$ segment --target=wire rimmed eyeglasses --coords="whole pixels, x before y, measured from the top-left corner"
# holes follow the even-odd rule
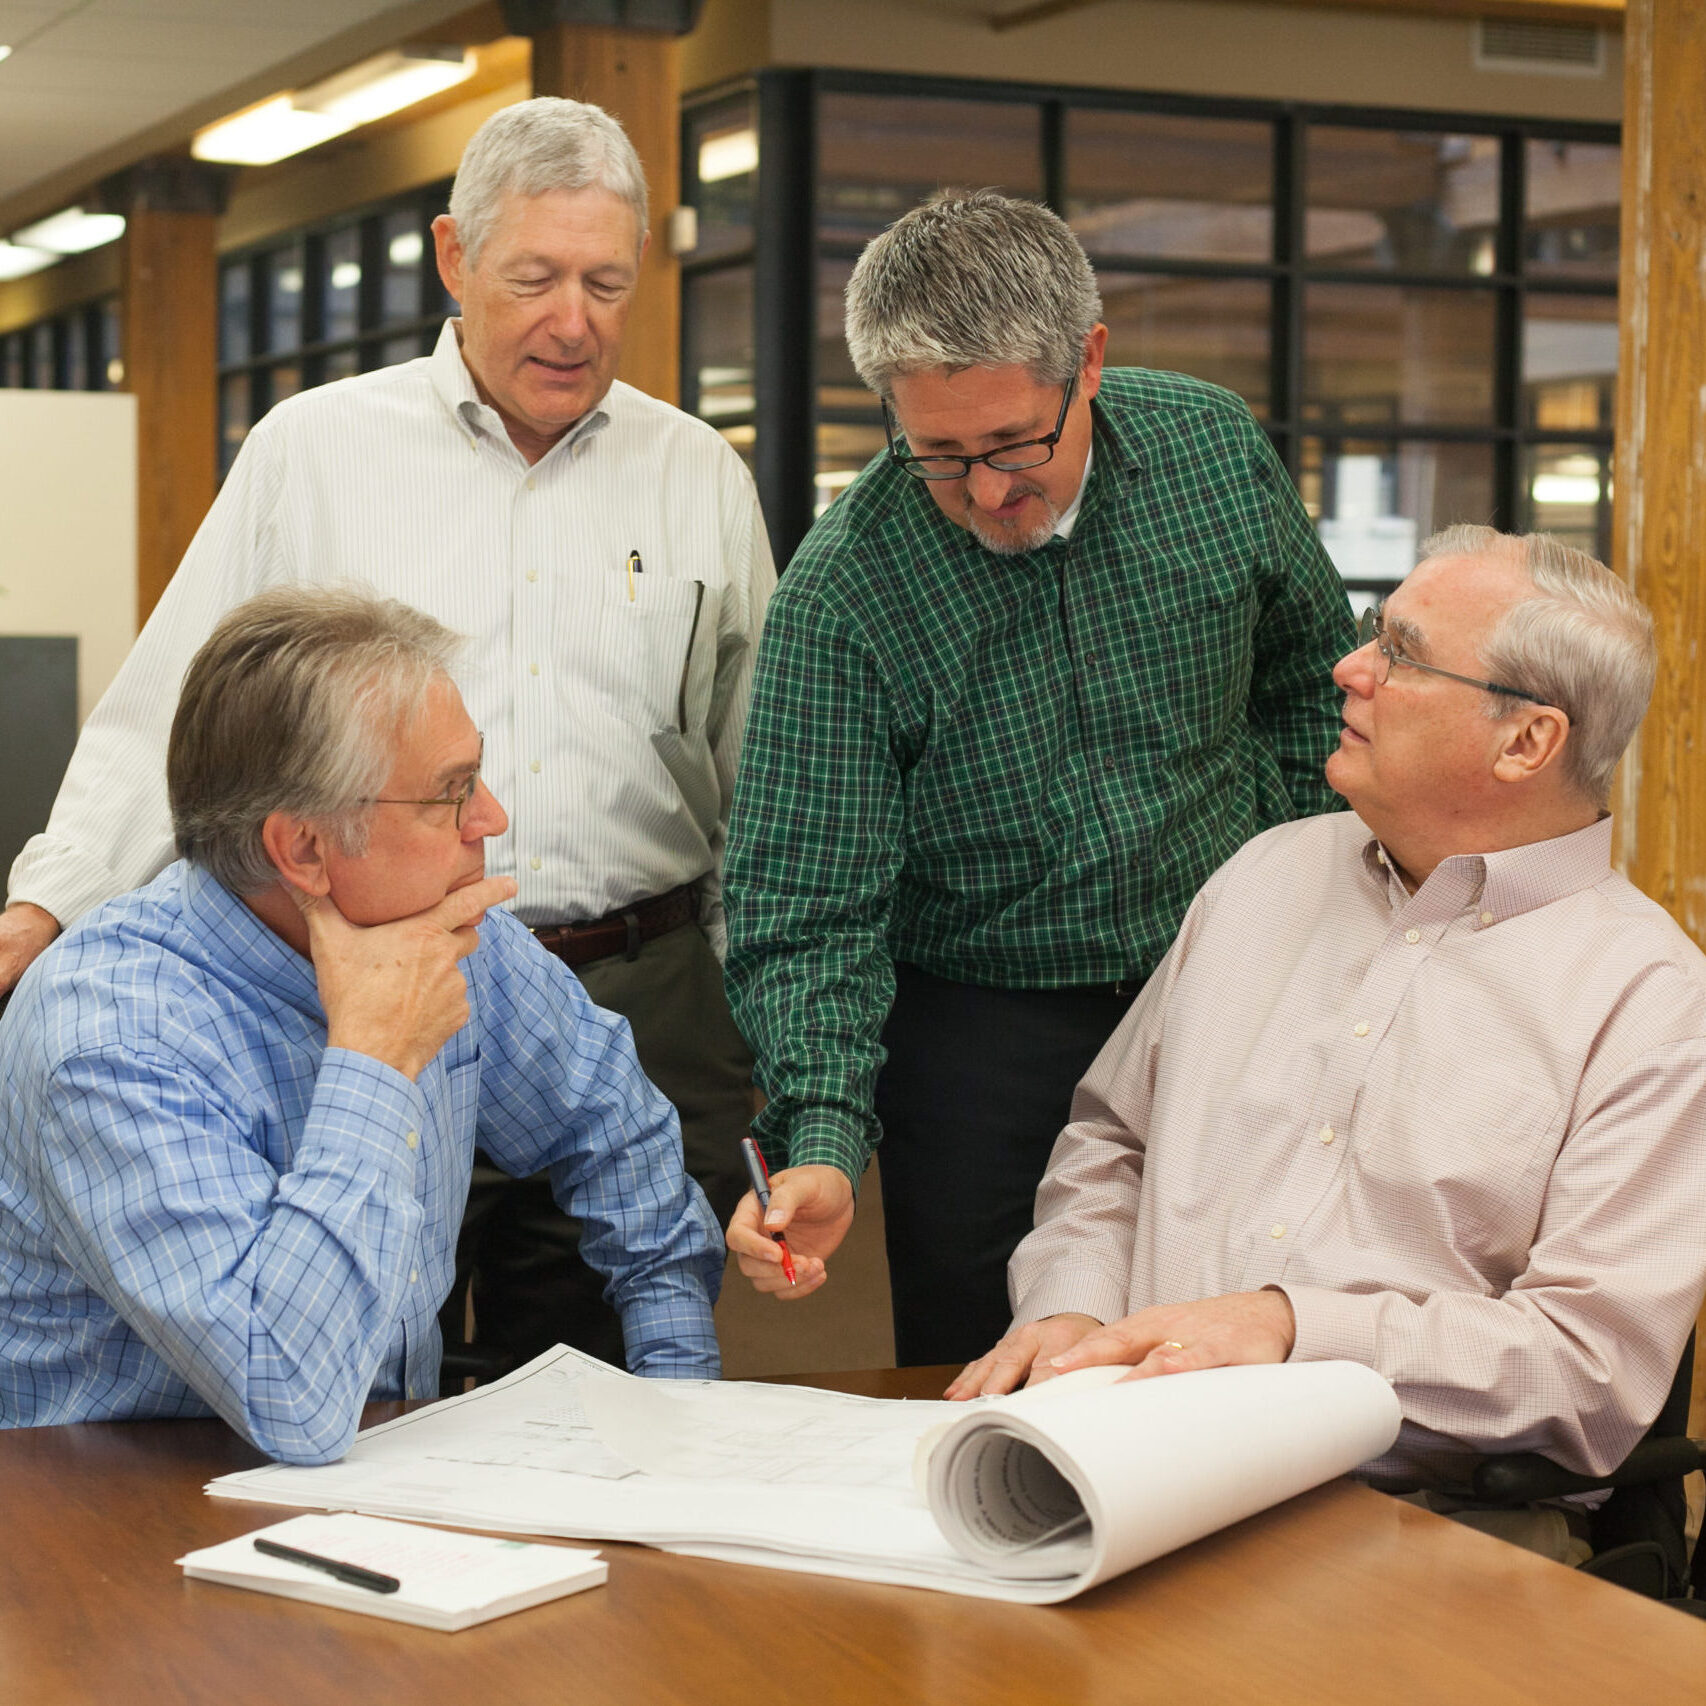
[[[1040,438],[1011,444],[977,455],[914,455],[904,451],[897,444],[893,419],[886,400],[882,406],[889,457],[914,478],[929,481],[965,478],[974,464],[985,464],[999,472],[1017,472],[1042,465],[1051,460],[1064,429],[1068,412],[1075,393],[1077,380],[1075,376],[1066,383],[1056,423],[1052,431]]]
[[[1474,678],[1418,661],[1405,655],[1387,630],[1381,611],[1371,608],[1362,613],[1357,624],[1357,645],[1360,650],[1372,642],[1376,647],[1375,681],[1377,685],[1385,686],[1393,667],[1402,666],[1449,679],[1486,691],[1539,704],[1548,702],[1523,690],[1479,678]]]
[[[483,733],[480,737],[480,751],[475,765],[463,784],[456,792],[429,798],[369,797],[357,803],[370,804],[451,805],[455,807],[454,824],[459,831],[464,809],[471,800],[479,785],[483,760],[484,740]]]

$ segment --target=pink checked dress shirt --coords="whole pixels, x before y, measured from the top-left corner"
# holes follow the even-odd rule
[[[1275,1286],[1290,1296],[1298,1325],[1293,1360],[1355,1359],[1393,1382],[1407,1419],[1395,1449],[1363,1472],[1394,1488],[1461,1473],[1467,1454],[1527,1449],[1586,1473],[1613,1467],[1637,1441],[1661,1405],[1706,1286],[1706,959],[1662,910],[1609,868],[1610,819],[1561,838],[1492,854],[1450,857],[1410,895],[1361,820],[1348,812],[1284,825],[1249,842],[1199,893],[1170,952],[1082,1082],[1037,1196],[1037,1225],[1011,1259],[1009,1287],[1020,1322],[1071,1309],[1109,1321],[1147,1306]]]

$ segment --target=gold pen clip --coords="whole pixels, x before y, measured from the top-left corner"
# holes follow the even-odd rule
[[[626,564],[629,598],[632,603],[636,598],[635,576],[637,572],[643,572],[643,567],[638,550],[631,550],[628,555]]]

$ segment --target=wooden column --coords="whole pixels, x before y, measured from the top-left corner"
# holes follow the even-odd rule
[[[1706,619],[1706,249],[1706,10],[1698,0],[1631,0],[1627,14],[1616,490],[1617,565],[1654,614],[1660,662],[1654,698],[1637,744],[1622,768],[1618,800],[1621,857],[1630,879],[1665,907],[1697,943],[1706,943]],[[1706,1424],[1706,1355],[1704,1348],[1695,1361],[1695,1433]],[[1699,1337],[1706,1347],[1706,1315]]]
[[[217,276],[215,222],[223,202],[224,176],[189,159],[145,163],[106,187],[105,202],[128,218],[121,254],[121,335],[126,387],[138,398],[138,620],[144,622],[162,594],[213,499],[217,481]]]
[[[591,102],[621,121],[643,164],[649,189],[651,239],[624,339],[620,378],[641,390],[673,404],[679,400],[680,269],[669,242],[670,215],[677,205],[680,176],[679,127],[680,85],[679,44],[672,35],[658,31],[567,23],[547,23],[532,35],[533,92]]]

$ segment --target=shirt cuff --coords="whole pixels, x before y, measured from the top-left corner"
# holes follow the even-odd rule
[[[1052,1315],[1071,1313],[1087,1315],[1104,1324],[1120,1319],[1127,1313],[1125,1284],[1111,1276],[1084,1270],[1052,1272],[1031,1288],[1015,1306],[1014,1325],[1038,1321]]]
[[[1274,1287],[1288,1297],[1295,1317],[1295,1336],[1290,1361],[1347,1360],[1375,1369],[1376,1323],[1381,1304],[1379,1295],[1344,1293],[1318,1287],[1279,1284]]]
[[[45,910],[66,930],[84,913],[132,887],[102,863],[67,844],[39,834],[29,840],[12,865],[8,880],[7,903],[27,902]]]
[[[323,1055],[305,1134],[317,1140],[299,1150],[292,1167],[303,1172],[313,1165],[311,1147],[331,1147],[346,1167],[357,1158],[369,1162],[413,1197],[419,1150],[426,1119],[426,1103],[419,1086],[397,1070],[368,1055],[341,1048],[327,1048]]]
[[[818,1106],[802,1110],[791,1121],[787,1134],[786,1166],[823,1165],[835,1167],[846,1175],[856,1191],[870,1156],[857,1121],[853,1116],[836,1109]],[[774,1164],[768,1153],[765,1160]]]

